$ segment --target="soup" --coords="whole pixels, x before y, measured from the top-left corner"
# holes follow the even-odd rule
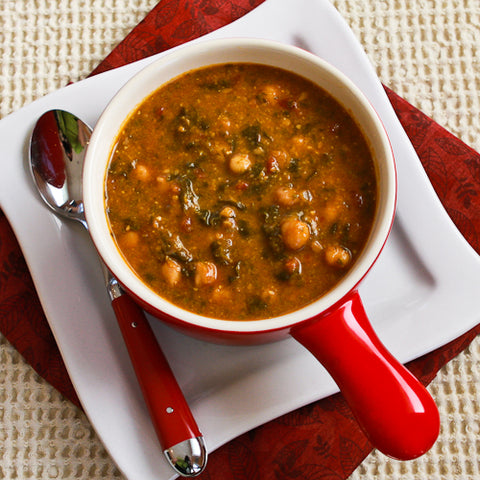
[[[368,145],[360,129],[345,109],[325,91],[306,79],[284,69],[249,63],[212,65],[189,72],[162,86],[142,102],[128,118],[117,137],[105,178],[105,208],[114,240],[123,256],[142,281],[161,296],[184,309],[209,317],[232,320],[248,320],[274,317],[296,310],[314,301],[334,287],[355,263],[369,237],[376,209],[377,182],[374,161]]]

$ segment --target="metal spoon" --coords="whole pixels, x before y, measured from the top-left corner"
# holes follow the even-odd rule
[[[185,477],[192,477],[201,473],[205,467],[207,459],[205,443],[186,401],[177,383],[165,357],[143,312],[122,289],[118,282],[102,263],[104,270],[106,285],[117,319],[154,426],[168,462],[177,473]],[[43,200],[56,214],[79,222],[88,230],[83,208],[82,191],[82,172],[85,153],[91,134],[91,129],[74,115],[62,110],[52,110],[43,114],[39,119],[33,131],[30,143],[30,166],[34,181]]]

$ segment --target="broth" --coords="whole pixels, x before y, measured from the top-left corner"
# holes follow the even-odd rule
[[[235,63],[210,66],[186,73],[161,87],[142,102],[127,120],[118,136],[106,174],[106,210],[112,234],[121,253],[142,281],[164,298],[183,308],[205,316],[233,320],[248,320],[274,317],[300,308],[312,302],[334,287],[356,261],[369,237],[376,209],[377,182],[374,162],[368,145],[355,121],[328,93],[311,82],[291,72],[264,65]]]

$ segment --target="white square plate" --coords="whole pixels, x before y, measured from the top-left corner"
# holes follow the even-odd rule
[[[35,122],[44,111],[54,108],[66,109],[93,125],[112,96],[136,72],[162,54],[155,56],[74,84],[38,100],[0,121],[0,203],[16,234],[28,264],[50,325],[84,409],[110,454],[126,477],[131,480],[166,480],[174,477],[164,458],[155,435],[104,287],[99,263],[89,238],[79,225],[62,222],[43,205],[34,188],[27,166],[28,141]],[[391,236],[381,257],[362,286],[361,294],[373,325],[386,346],[404,363],[454,339],[480,322],[477,300],[480,296],[480,258],[459,233],[441,205],[362,48],[346,24],[328,0],[268,0],[252,12],[207,37],[245,36],[266,38],[300,46],[324,58],[348,75],[364,92],[376,108],[388,131],[397,161],[399,185],[398,213]],[[153,320],[152,325],[190,404],[210,451],[251,428],[337,391],[335,384],[312,356],[293,340],[258,347],[225,347],[201,342],[184,336]]]

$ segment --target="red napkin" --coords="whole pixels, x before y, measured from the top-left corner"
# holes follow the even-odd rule
[[[244,480],[310,479],[346,479],[373,448],[357,425],[340,393],[283,416],[233,440],[210,455],[209,464],[200,479]],[[480,254],[480,156],[470,148],[386,87],[387,93],[439,197],[455,224],[476,251]],[[6,218],[0,210],[0,330],[32,366],[42,376],[74,403],[80,406],[49,327],[43,313],[22,254]],[[162,51],[200,36],[229,23],[259,5],[264,0],[162,0],[149,14],[95,70],[93,75]],[[451,343],[408,364],[411,371],[426,385],[433,379],[440,368],[465,349],[480,331],[480,325]]]

